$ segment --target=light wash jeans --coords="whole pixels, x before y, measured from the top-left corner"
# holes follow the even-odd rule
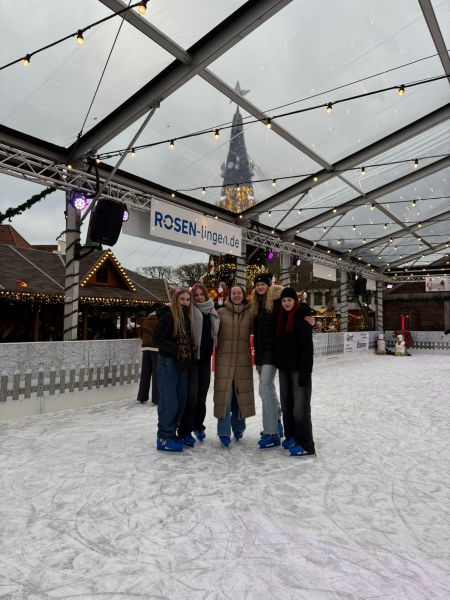
[[[226,416],[223,418],[218,418],[217,425],[217,436],[231,436],[231,431],[244,433],[246,426],[245,419],[239,419],[239,408],[236,396],[234,392],[233,386],[227,399]]]
[[[262,365],[256,365],[256,369],[259,375],[259,393],[262,403],[262,420],[263,434],[267,434],[271,435],[278,434],[278,420],[281,412],[277,395],[274,381],[277,368],[273,365],[267,364]]]

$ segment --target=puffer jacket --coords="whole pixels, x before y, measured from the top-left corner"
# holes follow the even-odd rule
[[[224,306],[218,310],[220,323],[215,359],[214,398],[214,416],[218,418],[225,417],[228,396],[234,383],[240,418],[245,418],[255,415],[255,406],[253,384],[253,371],[250,350],[250,336],[252,328],[252,317],[248,305],[235,305],[227,300]]]
[[[311,308],[306,304],[300,304],[294,318],[294,330],[291,332],[284,331],[280,334],[276,334],[275,353],[275,365],[280,371],[299,372],[300,378],[303,380],[310,378],[313,367],[313,357],[314,353],[313,342],[313,329],[310,324],[305,321],[304,317],[311,315]]]

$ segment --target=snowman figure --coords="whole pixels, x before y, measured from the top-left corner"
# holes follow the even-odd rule
[[[405,356],[406,351],[404,337],[401,333],[396,336],[395,351],[395,355],[398,356]]]
[[[386,353],[386,348],[385,339],[383,334],[378,334],[377,339],[377,354],[381,355],[385,355]]]

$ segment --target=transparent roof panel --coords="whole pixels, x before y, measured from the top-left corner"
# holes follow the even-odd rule
[[[344,173],[345,179],[357,186],[363,194],[409,174],[414,170],[435,162],[445,156],[450,154],[450,123],[445,122],[395,147],[388,151],[378,155],[357,168]],[[398,161],[407,161],[399,164],[390,164]]]
[[[376,209],[372,210],[370,204],[366,204],[353,209],[349,211],[344,215],[340,215],[338,218],[334,217],[320,225],[300,234],[310,239],[315,240],[320,239],[322,244],[326,240],[329,246],[334,248],[339,251],[351,249],[367,244],[368,246],[378,238],[391,234],[400,230],[399,225],[392,222],[382,213]]]
[[[404,223],[408,225],[420,222],[435,215],[439,212],[443,212],[449,205],[449,194],[450,168],[446,168],[436,173],[384,196],[376,201],[385,207]]]
[[[447,49],[450,48],[450,20],[449,16],[450,8],[448,0],[430,0],[433,7],[439,26],[445,42]]]
[[[342,204],[356,197],[358,193],[339,179],[335,177],[324,183],[312,187],[309,191],[303,198],[298,205],[283,222],[280,229],[284,230],[293,227],[321,214],[334,207]],[[292,205],[292,200],[275,207],[279,211],[288,210]],[[297,194],[295,202],[301,197]]]
[[[236,105],[199,77],[195,77],[163,102],[148,124],[135,145],[154,143],[163,140],[175,139],[174,149],[170,150],[168,142],[137,152],[135,157],[128,156],[122,166],[124,170],[174,190],[178,190],[213,204],[219,204],[224,172],[232,184],[243,184],[250,174],[253,181],[254,202],[258,203],[304,177],[296,177],[297,174],[307,174],[318,169],[318,165],[298,150],[260,123],[249,124],[237,128],[232,140],[233,156],[229,156],[231,129],[221,130],[219,139],[214,139],[213,130],[218,126],[232,121],[237,112]],[[102,149],[102,153],[127,147],[140,125],[136,123]],[[208,129],[208,133],[182,140],[176,138],[197,131]],[[245,168],[245,155],[243,142],[250,161],[249,169]],[[272,179],[286,176],[290,179],[277,179],[276,186],[272,186]],[[245,117],[249,115],[240,109],[238,115]],[[202,187],[206,187],[206,193],[202,194]],[[117,159],[108,162],[114,165]],[[262,179],[270,180],[258,183]]]
[[[436,215],[433,223],[428,226],[422,227],[420,234],[422,238],[431,244],[435,245],[449,241],[450,243],[450,215],[445,213],[450,212],[450,210],[443,214],[447,216]]]
[[[362,3],[358,0],[348,0],[344,11],[340,4],[321,0],[311,3],[305,0],[291,3],[211,65],[211,70],[231,85],[237,77],[243,87],[250,89],[249,100],[272,116],[384,88],[444,74],[441,63],[437,57],[405,65],[435,54],[436,50],[418,2],[381,0]],[[279,123],[326,160],[333,162],[383,137],[448,102],[448,83],[443,80],[408,89],[403,97],[399,97],[395,90],[336,105],[331,114],[326,114],[323,108],[279,119]]]
[[[143,17],[186,50],[242,5],[245,4],[245,0],[228,0],[220,2],[213,2],[206,0],[170,0],[151,0],[148,5],[148,10]]]
[[[425,255],[423,258],[421,257],[415,261],[415,266],[431,266],[433,262],[440,261],[443,259],[448,257],[448,250],[442,250],[432,254]],[[443,265],[443,266],[448,268],[447,264]]]
[[[67,146],[74,142],[81,129],[119,29],[120,31],[84,129],[88,130],[143,86],[172,61],[173,57],[121,18],[114,18],[84,33],[84,44],[80,47],[73,38],[33,56],[27,69],[19,63],[0,72],[0,122],[7,126],[62,146]],[[80,0],[71,3],[54,0],[39,3],[39,9],[29,0],[22,2],[20,7],[6,0],[0,0],[1,19],[9,26],[2,28],[0,39],[0,55],[4,64],[21,57],[112,13],[105,6],[91,0]]]

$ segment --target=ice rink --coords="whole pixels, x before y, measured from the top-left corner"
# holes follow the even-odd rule
[[[317,457],[293,458],[280,448],[260,451],[257,444],[261,427],[259,397],[257,401],[258,416],[248,420],[244,439],[225,450],[216,439],[211,392],[208,401],[206,442],[175,456],[155,451],[156,407],[136,403],[135,398],[89,408],[31,417],[0,425],[0,598],[11,600],[83,599],[234,600],[446,600],[450,599],[450,355],[417,354],[411,357],[371,356],[357,360],[319,362],[314,370],[312,411]]]

